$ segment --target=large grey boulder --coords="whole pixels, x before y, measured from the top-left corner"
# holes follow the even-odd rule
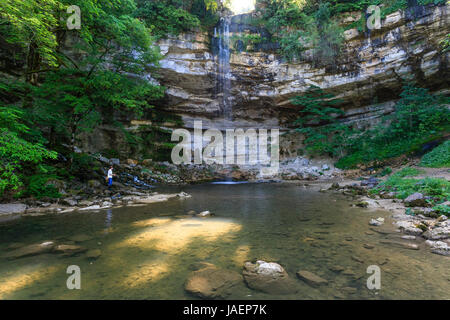
[[[421,235],[423,232],[424,231],[416,226],[418,222],[413,221],[409,221],[403,220],[404,221],[399,221],[395,222],[395,225],[401,230],[405,233],[411,235],[416,235],[414,236]]]
[[[404,202],[405,206],[410,207],[424,207],[428,205],[424,196],[422,193],[413,193],[404,200]]]
[[[328,280],[324,279],[317,275],[306,270],[301,270],[297,272],[297,276],[302,280],[308,284],[312,286],[317,287],[321,285],[325,285],[328,284]]]
[[[11,203],[9,204],[0,204],[0,215],[15,214],[21,214],[26,212],[27,207],[25,204],[17,203]]]

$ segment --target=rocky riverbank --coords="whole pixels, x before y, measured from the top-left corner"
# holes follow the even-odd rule
[[[37,216],[47,214],[51,214],[66,213],[76,211],[92,211],[111,208],[117,208],[123,206],[135,206],[167,201],[173,198],[184,199],[192,196],[184,192],[173,194],[161,194],[157,192],[140,192],[130,189],[124,189],[109,196],[101,196],[97,195],[88,200],[75,197],[66,198],[52,202],[45,202],[33,200],[29,200],[24,203],[18,203],[0,204],[0,221],[8,220],[15,216],[23,215],[32,216]]]
[[[342,180],[338,182],[323,184],[318,184],[321,192],[337,192],[347,196],[351,201],[353,206],[357,206],[371,210],[386,210],[390,212],[393,226],[384,226],[385,222],[383,217],[368,219],[368,223],[372,226],[375,232],[388,234],[394,232],[402,234],[400,241],[393,242],[389,244],[408,249],[419,250],[419,244],[425,240],[426,247],[433,253],[446,256],[450,256],[450,221],[447,216],[439,211],[431,205],[433,197],[416,192],[403,199],[398,199],[396,191],[386,192],[374,192],[375,188],[384,180],[372,177],[366,177],[359,180]],[[436,176],[436,172],[440,173],[439,177],[449,180],[449,172],[445,169],[435,169],[422,176]],[[450,203],[448,200],[439,205],[448,207]]]

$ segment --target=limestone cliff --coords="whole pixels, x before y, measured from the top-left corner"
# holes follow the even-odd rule
[[[267,50],[232,52],[230,59],[230,76],[231,84],[230,93],[234,124],[224,118],[221,92],[217,92],[217,56],[213,54],[212,36],[202,32],[184,35],[160,41],[159,46],[164,57],[161,62],[160,81],[167,89],[167,97],[158,108],[181,115],[186,127],[191,127],[194,119],[202,119],[204,127],[224,128],[228,126],[237,127],[289,127],[296,116],[296,112],[290,102],[290,98],[305,91],[313,84],[319,86],[327,92],[335,93],[343,102],[341,106],[346,112],[347,121],[356,120],[360,123],[391,111],[393,104],[401,89],[402,80],[415,80],[419,85],[427,87],[434,91],[448,88],[449,71],[448,67],[449,53],[443,54],[439,44],[449,31],[449,5],[420,7],[412,10],[394,12],[382,20],[382,28],[368,34],[360,32],[356,29],[350,29],[345,32],[346,41],[342,53],[333,64],[319,68],[308,62],[287,63],[273,50]],[[360,13],[351,13],[342,17],[342,24],[347,25],[359,18]],[[240,24],[236,29],[252,33]]]

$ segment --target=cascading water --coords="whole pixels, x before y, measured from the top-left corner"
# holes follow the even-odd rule
[[[232,111],[231,83],[230,58],[230,48],[231,44],[230,37],[230,30],[231,18],[227,16],[222,17],[218,26],[214,31],[214,39],[217,45],[216,58],[217,73],[216,84],[216,93],[217,97],[221,97],[221,105],[225,119],[228,120],[232,120]]]

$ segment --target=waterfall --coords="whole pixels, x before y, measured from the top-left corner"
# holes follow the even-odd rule
[[[216,82],[216,95],[221,98],[221,105],[224,117],[227,120],[232,120],[232,110],[231,83],[230,58],[230,48],[231,44],[230,37],[230,29],[231,19],[228,15],[221,18],[219,25],[214,29],[214,39],[217,45],[216,58],[217,73]]]

